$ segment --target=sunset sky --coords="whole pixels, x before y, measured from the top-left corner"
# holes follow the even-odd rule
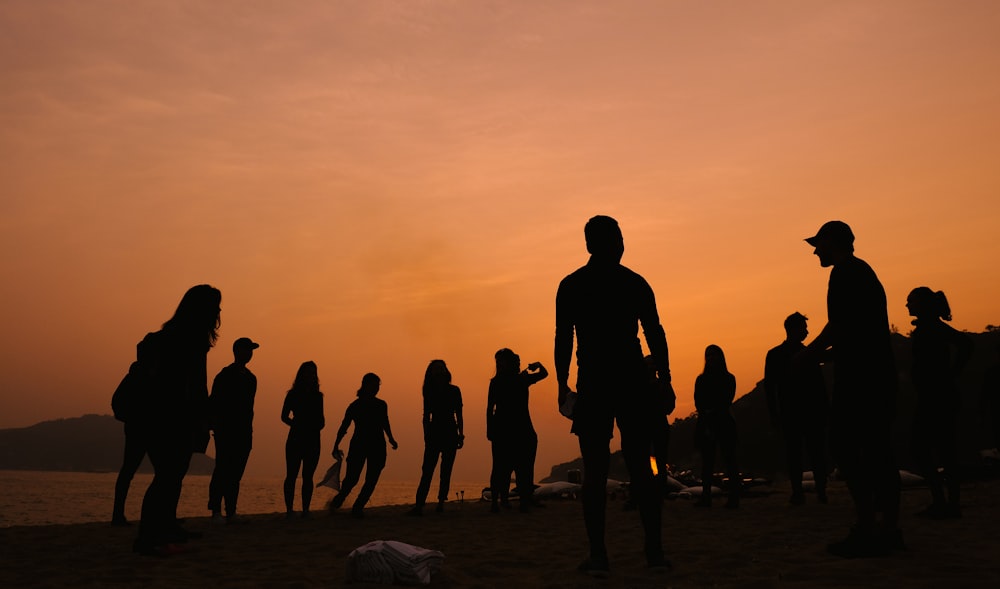
[[[679,418],[693,411],[692,390],[706,344],[721,345],[743,395],[762,377],[765,352],[783,339],[782,319],[795,310],[808,315],[814,335],[824,325],[827,274],[803,240],[830,218],[852,224],[858,255],[873,265],[887,289],[890,321],[908,332],[905,296],[916,285],[947,292],[957,328],[974,331],[1000,322],[1000,33],[1000,3],[991,0],[779,1],[310,1],[272,2],[0,0],[0,326],[0,427],[24,427],[46,419],[110,412],[110,394],[134,357],[136,342],[169,318],[187,287],[208,282],[223,291],[222,337],[209,356],[210,376],[232,361],[231,342],[244,335],[262,343],[250,367],[259,379],[252,474],[281,474],[286,427],[279,421],[280,404],[301,361],[316,360],[326,400],[323,470],[337,427],[365,372],[378,372],[400,449],[390,455],[384,478],[402,481],[420,476],[420,381],[430,359],[445,359],[464,394],[468,442],[458,458],[455,478],[487,482],[490,467],[484,402],[496,349],[506,347],[553,370],[554,297],[560,279],[587,261],[582,226],[595,213],[617,217],[625,235],[624,264],[646,277],[654,289],[670,348]],[[535,476],[579,454],[567,421],[557,413],[555,375],[532,388],[532,413],[541,440]]]

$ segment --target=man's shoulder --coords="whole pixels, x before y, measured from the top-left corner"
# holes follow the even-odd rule
[[[859,276],[868,275],[875,276],[875,270],[864,260],[852,255],[843,261],[835,265],[831,272],[831,276],[836,275]]]
[[[570,285],[580,282],[611,279],[616,280],[629,280],[646,284],[646,280],[640,274],[625,266],[620,264],[596,265],[592,263],[588,263],[574,271],[562,279],[559,286]]]
[[[560,287],[572,284],[586,278],[590,274],[591,270],[587,264],[578,268],[564,277],[560,282]]]

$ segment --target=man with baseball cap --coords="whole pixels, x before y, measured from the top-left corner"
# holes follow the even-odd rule
[[[237,522],[237,502],[241,480],[247,464],[252,445],[253,408],[257,386],[257,379],[247,366],[259,344],[246,337],[241,337],[233,343],[234,362],[221,370],[214,380],[209,401],[209,413],[215,441],[216,462],[209,488],[208,509],[212,511],[213,521]],[[222,518],[222,503],[225,499],[226,519]]]
[[[827,296],[828,322],[821,332],[801,354],[800,360],[831,357],[834,365],[834,381],[830,421],[832,449],[838,469],[846,482],[854,504],[857,520],[846,539],[828,545],[828,552],[846,558],[884,556],[892,550],[904,548],[898,524],[900,493],[900,477],[891,449],[891,428],[898,385],[891,343],[885,290],[873,270],[866,262],[854,256],[854,232],[843,221],[829,221],[813,236],[806,239],[823,267],[831,267]],[[881,523],[876,522],[879,511],[882,515]]]

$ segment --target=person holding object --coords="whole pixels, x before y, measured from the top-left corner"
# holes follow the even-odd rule
[[[380,387],[380,378],[373,372],[364,375],[356,400],[349,405],[337,434],[333,451],[334,459],[342,457],[343,453],[338,446],[353,422],[354,428],[346,460],[346,473],[342,481],[339,492],[331,501],[330,510],[335,510],[342,506],[347,497],[359,480],[362,469],[366,467],[365,481],[352,507],[352,516],[359,518],[363,516],[363,510],[373,493],[386,462],[386,437],[394,450],[399,448],[390,427],[386,402],[376,397]]]
[[[562,280],[556,294],[556,326],[554,352],[559,392],[558,405],[562,412],[573,393],[569,387],[570,366],[576,337],[577,379],[577,399],[571,412],[572,432],[578,436],[584,468],[582,495],[584,522],[589,543],[589,556],[577,567],[580,571],[595,576],[607,576],[610,567],[605,543],[606,489],[610,459],[610,443],[616,422],[622,437],[621,446],[644,531],[644,554],[649,567],[668,568],[671,564],[663,555],[661,532],[661,496],[657,491],[650,463],[650,450],[653,438],[651,412],[668,415],[672,393],[667,343],[657,310],[653,291],[644,278],[620,263],[624,250],[624,240],[617,221],[609,216],[595,216],[588,221],[584,229],[587,249],[591,256],[588,263]],[[640,324],[657,372],[659,393],[650,399],[648,376],[638,332]]]

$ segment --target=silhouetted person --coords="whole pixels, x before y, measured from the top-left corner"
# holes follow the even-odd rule
[[[487,410],[487,437],[491,442],[493,463],[491,482],[492,512],[499,512],[499,500],[505,499],[509,490],[512,470],[516,474],[517,490],[520,500],[520,511],[530,511],[534,489],[534,465],[538,442],[537,434],[532,424],[529,409],[529,387],[547,377],[548,372],[540,362],[531,362],[523,372],[520,367],[520,357],[510,349],[504,348],[495,353],[496,373],[489,384]]]
[[[829,402],[821,365],[818,361],[792,360],[805,349],[803,342],[808,334],[807,318],[796,311],[783,321],[787,339],[767,352],[764,383],[772,424],[782,432],[786,453],[786,462],[792,493],[789,502],[797,506],[805,502],[802,480],[803,468],[803,450],[808,456],[813,473],[818,502],[827,503],[827,429]]]
[[[582,490],[583,516],[589,542],[589,556],[577,568],[588,574],[602,576],[610,570],[605,542],[606,488],[610,458],[610,443],[616,421],[620,432],[622,452],[630,475],[630,489],[638,507],[644,530],[644,552],[648,565],[657,567],[670,566],[663,554],[661,535],[661,498],[655,487],[649,456],[652,440],[649,415],[655,411],[665,416],[670,380],[667,342],[658,315],[653,291],[643,277],[620,264],[624,249],[623,237],[617,222],[608,216],[595,216],[584,226],[587,249],[591,256],[588,263],[562,280],[556,298],[555,366],[559,389],[558,406],[563,407],[572,392],[568,384],[575,337],[577,341],[577,398],[572,414],[572,432],[578,436],[584,468]],[[654,400],[646,394],[648,382],[642,347],[637,337],[640,323],[648,347],[657,367],[661,392]]]
[[[823,267],[831,267],[827,299],[828,323],[798,359],[804,362],[815,362],[830,350],[834,365],[834,381],[830,420],[832,449],[837,466],[847,484],[855,508],[857,520],[846,539],[827,545],[830,553],[847,558],[887,555],[890,550],[903,548],[902,534],[898,528],[900,493],[900,479],[891,448],[891,428],[898,385],[892,349],[884,288],[870,266],[854,255],[854,236],[849,226],[841,221],[830,221],[822,226],[815,236],[806,239]],[[882,514],[881,526],[876,525],[879,510]]]
[[[209,487],[208,509],[212,511],[213,520],[233,522],[237,520],[237,505],[240,485],[252,448],[252,428],[254,404],[257,387],[257,378],[247,367],[259,344],[243,336],[233,343],[234,362],[221,370],[214,379],[209,401],[210,422],[213,430],[216,450],[215,465]],[[222,520],[222,504],[225,500],[226,519]]]
[[[332,455],[337,458],[343,455],[338,446],[353,422],[354,428],[346,460],[346,472],[339,491],[331,503],[331,510],[340,508],[360,478],[362,469],[366,468],[365,481],[352,507],[352,516],[362,517],[364,508],[373,493],[386,462],[386,437],[394,450],[399,447],[391,431],[386,402],[376,397],[380,387],[380,379],[375,373],[366,373],[363,378],[355,400],[348,407],[337,434]]]
[[[421,515],[439,457],[441,462],[440,478],[436,511],[441,512],[448,497],[451,475],[457,452],[464,444],[464,426],[462,410],[462,398],[460,389],[451,383],[452,376],[443,360],[432,360],[426,370],[422,388],[423,406],[423,414],[422,421],[425,447],[423,457],[421,478],[417,490],[415,506],[409,511],[407,515]]]
[[[934,519],[961,516],[959,463],[957,437],[958,417],[961,396],[957,379],[971,358],[973,345],[970,338],[943,322],[951,320],[951,311],[945,293],[925,287],[918,287],[909,294],[906,305],[916,327],[911,335],[913,363],[911,373],[917,398],[913,429],[914,455],[931,492],[932,504],[917,514]],[[943,478],[938,469],[939,464],[944,469]],[[944,492],[947,482],[947,498]]]
[[[135,423],[144,430],[147,442],[147,452],[155,474],[144,496],[140,523],[134,549],[141,554],[164,556],[184,551],[181,544],[196,536],[178,526],[176,514],[184,477],[188,469],[192,453],[206,451],[209,435],[207,420],[207,354],[217,339],[217,331],[220,324],[221,292],[208,285],[197,285],[186,292],[173,316],[165,323],[160,331],[148,334],[138,346],[138,363],[148,371],[145,381],[149,383],[148,398],[142,414]]]
[[[709,345],[705,351],[705,364],[703,372],[696,378],[694,395],[697,417],[695,434],[696,444],[702,457],[702,477],[703,491],[695,506],[700,507],[710,507],[712,499],[712,485],[716,452],[720,450],[727,465],[728,489],[727,508],[738,508],[741,483],[737,459],[738,443],[736,423],[730,409],[736,393],[736,379],[728,370],[723,350],[718,345]]]
[[[287,518],[291,518],[294,514],[293,505],[295,483],[301,467],[302,479],[301,493],[302,507],[302,517],[308,517],[314,487],[313,478],[319,459],[321,447],[320,431],[325,427],[323,404],[323,395],[320,390],[316,363],[308,360],[300,365],[293,383],[284,400],[280,419],[290,427],[285,447],[286,469],[286,476],[283,487]]]

